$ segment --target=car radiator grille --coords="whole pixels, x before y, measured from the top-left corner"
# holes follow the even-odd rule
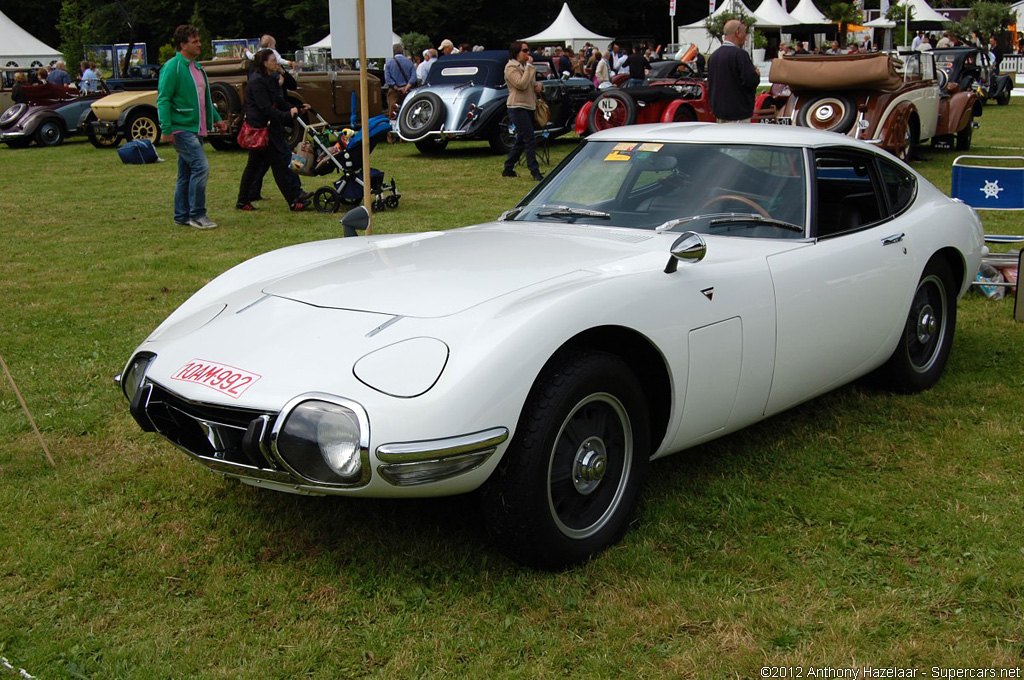
[[[243,446],[246,434],[252,424],[265,416],[271,425],[276,413],[256,410],[225,407],[190,401],[179,396],[154,383],[150,383],[153,389],[146,408],[146,413],[159,433],[178,446],[197,456],[269,470],[280,470],[269,456],[263,455],[257,443]]]

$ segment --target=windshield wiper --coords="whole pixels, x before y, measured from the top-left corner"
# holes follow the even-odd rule
[[[561,205],[546,205],[539,207],[547,209],[540,210],[535,214],[539,217],[586,217],[602,219],[608,219],[611,217],[610,213],[583,208],[577,208]]]
[[[734,214],[717,219],[712,219],[709,223],[710,228],[731,224],[746,222],[753,222],[797,232],[804,233],[804,228],[798,225],[752,213],[753,214]]]
[[[523,207],[516,207],[503,212],[499,217],[497,221],[508,221],[514,218],[523,211]]]

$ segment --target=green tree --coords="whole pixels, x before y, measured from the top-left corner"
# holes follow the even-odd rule
[[[79,64],[84,57],[84,49],[90,30],[90,24],[88,18],[84,16],[80,0],[63,0],[58,17],[57,27],[61,37],[60,50],[68,66],[69,73],[76,74]]]
[[[907,34],[907,21],[913,20],[914,16],[914,8],[909,6],[909,4],[893,3],[889,7],[885,15],[887,19],[896,23],[893,37],[896,45],[910,45],[911,43]]]
[[[846,46],[847,28],[849,24],[858,24],[862,22],[862,17],[861,13],[855,4],[848,2],[836,2],[822,10],[826,17],[838,24],[838,33],[837,40],[841,46]]]
[[[431,42],[429,37],[424,34],[416,32],[409,32],[401,35],[402,44],[405,48],[405,54],[411,59],[417,55],[421,55],[423,51],[431,47]]]
[[[958,22],[947,22],[944,26],[945,30],[950,32],[962,40],[969,41],[972,32],[976,33],[982,40],[998,35],[1017,21],[1011,5],[983,0],[974,4],[964,19]]]
[[[208,59],[212,58],[213,51],[212,46],[212,37],[206,27],[205,21],[200,11],[200,6],[197,1],[193,7],[193,13],[187,22],[199,30],[202,42],[202,50],[200,55],[200,59]]]
[[[726,23],[732,20],[739,20],[747,27],[748,31],[752,29],[756,21],[752,16],[748,15],[741,10],[737,12],[723,12],[719,14],[710,16],[705,20],[704,25],[709,34],[720,42],[724,42],[724,28]]]

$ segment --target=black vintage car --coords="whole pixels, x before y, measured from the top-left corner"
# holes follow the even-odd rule
[[[933,49],[932,52],[940,69],[945,72],[950,83],[956,83],[960,91],[974,90],[983,103],[992,98],[1000,105],[1009,104],[1014,83],[1012,75],[1000,74],[994,67],[987,51],[973,46]]]
[[[398,129],[401,139],[414,142],[420,151],[429,153],[442,151],[451,140],[487,140],[494,151],[506,154],[514,142],[514,131],[510,130],[506,106],[508,90],[504,80],[504,69],[509,59],[506,51],[489,50],[441,56],[431,68],[425,85],[412,91],[403,103],[398,115]],[[572,131],[576,114],[596,87],[586,78],[547,78],[549,64],[537,63],[543,95],[551,110],[550,120],[545,127],[537,130],[537,134],[553,137]]]

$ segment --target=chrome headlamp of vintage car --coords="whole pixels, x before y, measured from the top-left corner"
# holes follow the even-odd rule
[[[318,483],[351,485],[366,481],[370,473],[368,462],[368,446],[369,426],[368,419],[363,409],[353,402],[326,394],[313,393],[299,396],[284,407],[270,436],[274,454],[287,469],[300,477]]]
[[[129,402],[134,401],[135,396],[144,381],[147,369],[155,358],[154,354],[147,352],[140,352],[133,357],[120,376],[116,378]]]

